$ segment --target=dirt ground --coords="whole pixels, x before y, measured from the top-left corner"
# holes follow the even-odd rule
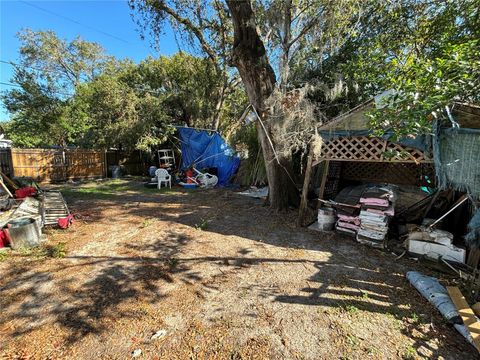
[[[275,214],[262,205],[262,201],[237,195],[231,190],[220,189],[197,191],[145,189],[138,181],[112,181],[68,186],[64,193],[72,210],[81,217],[70,230],[49,230],[47,245],[41,249],[4,255],[0,265],[0,350],[4,359],[127,359],[137,350],[138,358],[155,359],[410,359],[420,358],[476,359],[474,348],[444,322],[436,310],[409,285],[405,278],[406,270],[424,270],[413,261],[406,259],[396,261],[393,255],[357,244],[352,239],[336,235],[326,235],[295,227],[295,214]],[[164,329],[165,335],[152,339],[152,335]]]

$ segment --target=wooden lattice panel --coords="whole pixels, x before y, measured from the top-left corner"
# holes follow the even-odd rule
[[[400,162],[413,162],[415,163],[428,162],[423,152],[417,149],[404,146],[400,144],[386,141],[386,150],[383,156],[387,158],[387,160],[391,161]],[[388,157],[389,153],[393,155],[393,157]]]
[[[423,152],[417,149],[411,148],[376,137],[359,136],[357,137],[344,137],[334,138],[323,143],[321,153],[320,160],[353,161],[376,162],[411,162],[415,163],[430,162],[425,156]]]

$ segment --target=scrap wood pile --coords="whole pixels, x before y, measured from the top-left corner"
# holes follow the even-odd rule
[[[73,221],[73,217],[70,213],[67,205],[62,195],[59,191],[46,191],[41,189],[32,179],[24,178],[15,178],[11,179],[0,171],[0,248],[10,247],[14,249],[36,246],[42,241],[42,229],[44,226],[57,225],[62,228],[68,227]]]
[[[374,186],[368,187],[363,185],[361,186],[352,186],[345,188],[339,192],[334,201],[328,203],[335,209],[338,220],[335,223],[335,228],[337,232],[355,237],[358,242],[368,244],[375,247],[383,247],[383,243],[388,232],[389,221],[394,215],[394,205],[395,197],[393,189],[387,186]],[[326,212],[322,209],[318,214]],[[319,217],[318,222],[320,223],[322,219]]]
[[[405,209],[404,199],[398,197],[397,192],[401,193],[398,188],[391,185],[359,185],[346,187],[340,191],[334,200],[320,200],[325,206],[319,209],[317,222],[311,225],[311,229],[323,231],[335,230],[339,233],[353,237],[360,243],[379,248],[385,248],[390,234],[401,241],[388,243],[415,257],[423,256],[436,260],[442,259],[462,264],[466,262],[466,249],[454,244],[454,235],[448,231],[437,229],[443,219],[468,199],[467,195],[462,196],[453,204],[441,201],[446,206],[441,215],[435,220],[424,218],[429,208],[443,196],[424,195],[422,199]],[[419,202],[423,202],[423,207],[427,206],[427,210],[421,209],[414,212],[423,215],[417,216],[416,223],[405,222],[401,231],[399,225],[406,211],[417,206]],[[466,237],[474,233],[475,224],[480,223],[474,216],[470,223],[474,223]],[[402,203],[401,211],[396,210],[397,201]],[[412,218],[410,212],[406,218]],[[395,226],[391,226],[395,217]]]

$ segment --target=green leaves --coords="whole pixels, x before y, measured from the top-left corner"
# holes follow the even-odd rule
[[[106,56],[97,44],[84,41],[78,38],[68,42],[60,39],[51,31],[34,32],[28,29],[19,36],[22,41],[20,64],[12,81],[21,87],[2,94],[5,106],[12,116],[5,128],[8,136],[19,147],[74,146],[104,148],[116,147],[126,150],[139,149],[147,151],[160,145],[174,132],[173,124],[201,127],[210,127],[217,110],[217,96],[224,85],[224,79],[207,59],[180,52],[170,57],[148,58],[138,64],[128,59],[119,60]],[[242,96],[231,97],[232,93],[225,93],[225,100],[221,105],[221,123],[231,124],[239,112],[236,107]],[[237,112],[231,112],[233,106]]]
[[[373,111],[369,114],[371,118],[371,126],[379,133],[390,127],[396,132],[397,136],[413,136],[417,134],[430,132],[434,119],[448,119],[445,106],[451,106],[454,101],[467,102],[480,102],[480,96],[478,90],[480,86],[480,43],[478,39],[474,39],[455,44],[450,43],[444,44],[444,50],[434,58],[423,58],[416,56],[402,65],[394,63],[389,72],[389,80],[395,92],[387,101],[388,106]]]

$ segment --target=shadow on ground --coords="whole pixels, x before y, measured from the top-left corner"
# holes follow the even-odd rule
[[[428,303],[409,287],[403,275],[417,266],[409,261],[395,262],[392,256],[357,244],[350,239],[339,236],[323,235],[294,227],[294,214],[274,214],[258,200],[242,197],[227,190],[186,191],[160,192],[142,189],[138,183],[121,183],[106,187],[103,193],[97,189],[84,192],[66,191],[69,202],[87,224],[105,225],[126,222],[132,226],[145,227],[151,241],[125,243],[120,246],[126,254],[97,255],[93,249],[91,253],[68,255],[64,258],[35,263],[17,262],[3,273],[0,288],[1,323],[6,324],[12,321],[23,321],[23,325],[13,329],[3,329],[13,338],[26,334],[46,324],[55,324],[68,331],[67,342],[72,344],[87,334],[101,334],[109,331],[111,319],[134,319],[140,315],[129,306],[122,306],[136,302],[157,303],[169,296],[166,290],[173,284],[210,286],[206,275],[200,270],[205,263],[228,275],[229,271],[240,271],[257,267],[299,265],[312,270],[307,278],[299,277],[297,290],[293,294],[280,287],[252,283],[250,287],[266,298],[287,305],[319,306],[354,311],[387,314],[402,322],[416,313],[420,315],[419,323],[423,325],[430,323],[435,328],[434,335],[441,339],[439,347],[430,349],[433,358],[452,351],[452,346],[465,357],[474,354],[456,333],[447,329],[440,317]],[[209,234],[220,234],[235,241],[236,237],[254,241],[249,246],[239,248],[235,256],[218,253],[202,256],[185,252],[185,248],[200,238],[209,238]],[[422,331],[423,327],[412,324],[401,330],[415,342],[414,348],[428,347],[424,338],[433,336]],[[275,257],[257,255],[257,244],[298,251]],[[168,228],[157,233],[147,222],[159,221]],[[200,233],[193,236],[175,229],[179,225]],[[315,254],[324,253],[327,260],[317,260]]]

